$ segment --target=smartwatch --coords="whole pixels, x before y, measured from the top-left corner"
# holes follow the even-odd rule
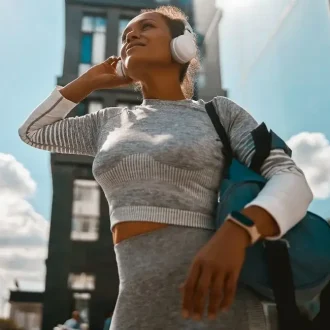
[[[247,231],[250,237],[251,241],[251,245],[258,241],[261,236],[254,222],[248,217],[240,212],[236,211],[232,211],[228,216],[226,220],[226,221],[230,221],[241,227]]]

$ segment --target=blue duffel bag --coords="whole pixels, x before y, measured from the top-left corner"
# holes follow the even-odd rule
[[[303,219],[280,239],[275,241],[262,240],[247,249],[245,262],[240,275],[240,282],[246,285],[267,299],[276,303],[279,319],[280,329],[325,329],[322,324],[330,310],[330,283],[330,226],[326,220],[308,211]],[[264,123],[260,125],[251,133],[254,140],[256,151],[249,168],[233,158],[229,140],[211,101],[206,104],[206,109],[214,125],[223,144],[226,161],[225,174],[219,189],[219,197],[216,214],[216,229],[221,226],[232,211],[240,211],[257,196],[267,182],[265,178],[260,175],[260,168],[272,149],[282,149],[291,157],[291,151],[282,139],[273,132],[268,130]],[[308,310],[309,318],[302,314],[302,307]]]

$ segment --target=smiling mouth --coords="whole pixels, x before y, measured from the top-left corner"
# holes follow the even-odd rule
[[[128,52],[128,51],[137,47],[143,47],[143,45],[136,45],[132,46],[128,48],[127,48],[126,52]]]

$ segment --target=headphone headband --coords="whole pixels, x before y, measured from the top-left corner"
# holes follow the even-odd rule
[[[188,21],[185,21],[184,31],[188,31],[190,34],[194,35],[194,32],[191,26]]]

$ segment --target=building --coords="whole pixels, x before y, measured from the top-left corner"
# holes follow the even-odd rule
[[[48,330],[70,318],[71,311],[75,309],[80,310],[82,316],[90,325],[90,329],[101,329],[106,313],[114,309],[118,291],[118,277],[111,233],[109,229],[109,218],[107,201],[92,176],[92,158],[72,155],[51,154],[51,164],[53,187],[53,196],[48,258],[46,262],[47,270],[45,291],[43,297],[42,330]],[[58,85],[64,86],[88,69],[91,65],[101,62],[107,57],[118,53],[121,33],[129,20],[137,14],[141,8],[151,8],[164,4],[172,4],[182,8],[190,18],[193,27],[195,14],[193,2],[188,0],[157,1],[149,0],[66,0],[65,23],[65,51],[62,77],[58,77]],[[81,115],[99,110],[103,107],[124,105],[130,107],[141,102],[139,94],[130,88],[96,91],[74,109],[70,116]],[[222,94],[218,53],[218,42],[214,43],[203,39],[206,52],[204,64],[204,79],[200,85],[200,94],[207,99],[213,96]],[[213,17],[214,1],[209,1],[210,7],[206,6],[207,12],[205,18],[197,15],[198,31],[201,35],[207,32],[217,35],[217,29],[208,29],[208,23]],[[203,9],[199,8],[198,13],[203,14]]]
[[[222,89],[221,72],[219,26],[220,21],[222,17],[222,10],[216,6],[217,0],[194,0],[193,4],[194,18],[194,29],[198,36],[201,55],[201,70],[197,81],[198,91],[198,98],[208,101],[217,96],[226,96],[226,91]]]
[[[11,291],[9,300],[10,306],[10,319],[14,321],[19,327],[23,329],[34,330],[39,330],[40,328],[42,311],[43,293],[41,292],[32,292],[22,291],[16,290],[18,291]]]

